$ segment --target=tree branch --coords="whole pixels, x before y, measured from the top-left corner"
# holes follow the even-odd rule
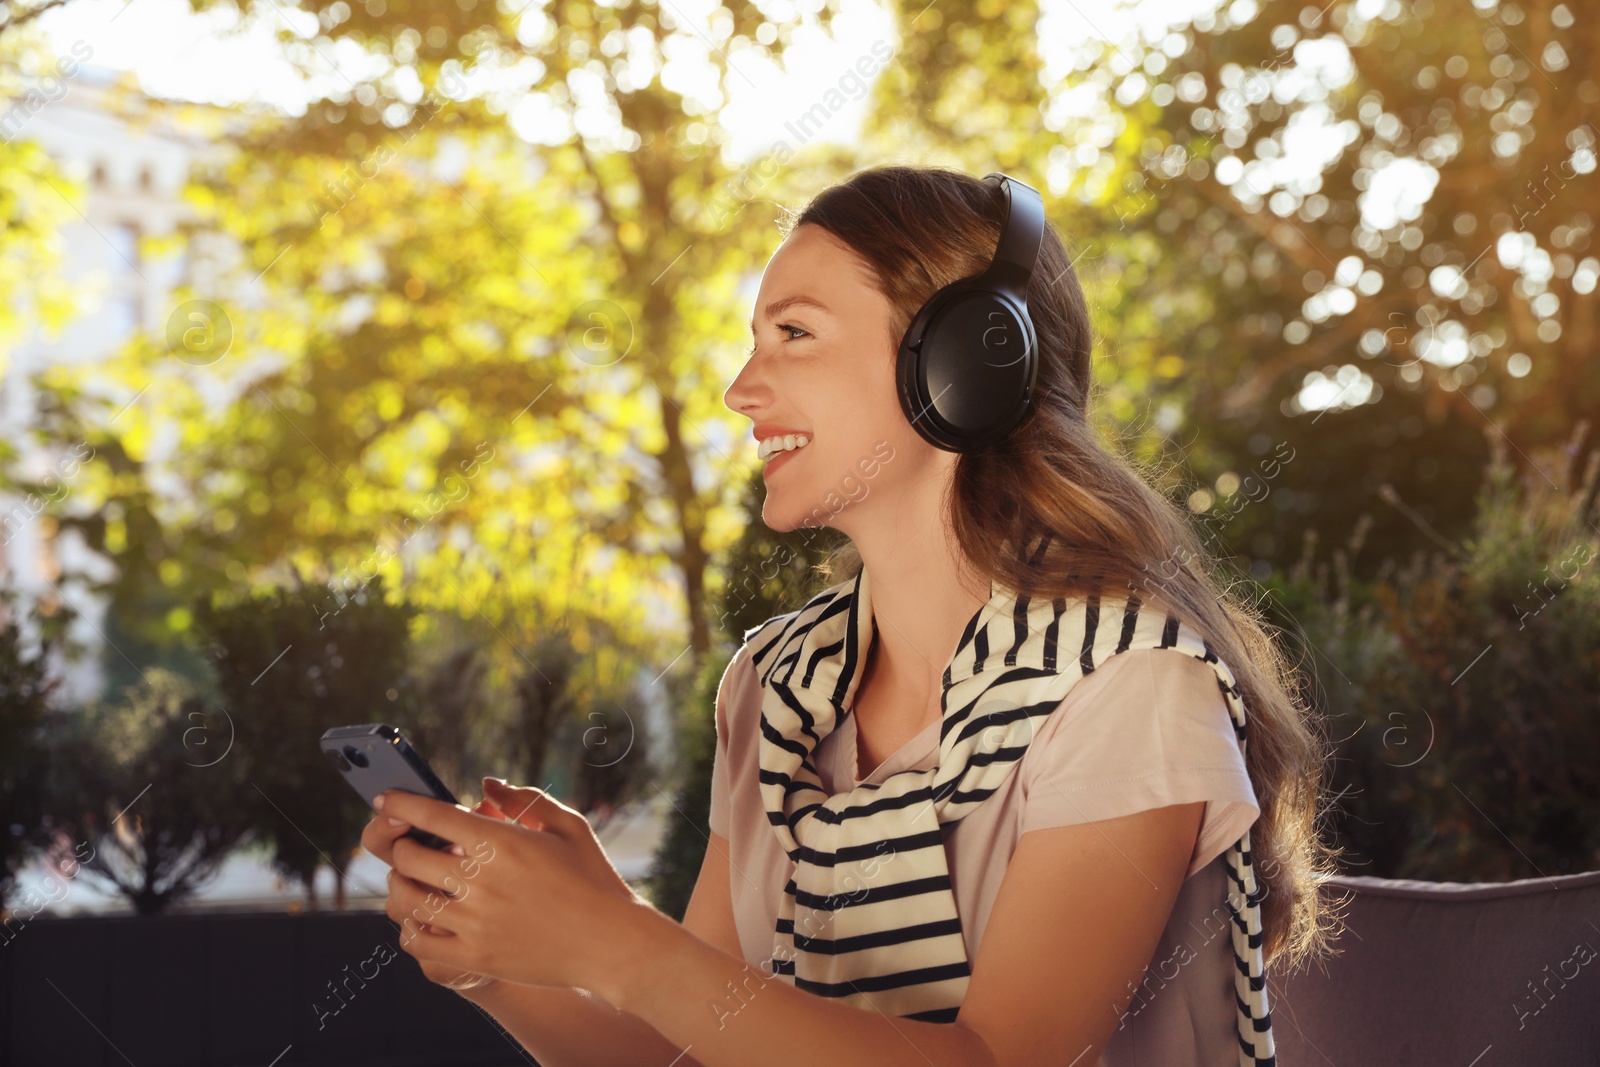
[[[65,5],[69,0],[48,0],[38,6],[19,13],[13,4],[0,2],[0,12],[6,16],[5,21],[0,23],[0,33],[15,29],[24,25],[48,11]]]

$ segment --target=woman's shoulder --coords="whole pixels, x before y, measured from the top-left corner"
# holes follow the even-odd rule
[[[768,656],[785,638],[793,625],[805,614],[816,615],[819,608],[825,608],[830,602],[846,595],[854,588],[854,579],[845,579],[815,593],[802,605],[792,610],[774,616],[745,630],[743,647],[739,651],[746,654],[758,665],[764,665]]]
[[[798,609],[770,618],[745,630],[743,643],[736,649],[724,670],[717,692],[717,729],[722,737],[730,739],[741,736],[748,714],[758,714],[760,702],[760,671],[767,656],[780,641],[785,630],[803,609]]]
[[[759,673],[772,668],[771,658],[802,616],[845,594],[853,586],[851,581],[843,581],[835,584],[815,594],[804,604],[797,608],[771,617],[744,630],[742,643],[730,660],[723,677],[723,686],[755,678]]]
[[[1181,649],[1151,647],[1128,649],[1115,654],[1077,682],[1038,727],[1018,770],[1026,806],[1023,830],[1112,818],[1149,808],[1200,800],[1209,801],[1198,860],[1210,859],[1260,813],[1221,683],[1211,664]]]
[[[1131,648],[1118,653],[1081,678],[1041,722],[1021,764],[1022,778],[1026,792],[1064,793],[1078,799],[1090,793],[1107,805],[1126,806],[1113,798],[1119,793],[1152,797],[1176,786],[1208,793],[1207,800],[1255,800],[1222,685],[1211,664],[1176,648]]]
[[[1131,648],[1115,653],[1077,680],[1039,727],[1040,738],[1067,733],[1080,738],[1085,734],[1117,733],[1125,737],[1131,729],[1159,725],[1170,731],[1187,724],[1233,741],[1234,733],[1222,680],[1210,662],[1180,647],[1147,646]]]

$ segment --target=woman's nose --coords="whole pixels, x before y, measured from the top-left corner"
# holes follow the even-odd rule
[[[725,392],[723,399],[726,406],[733,411],[744,414],[757,405],[770,390],[762,382],[762,373],[758,365],[757,357],[752,355],[743,365]]]

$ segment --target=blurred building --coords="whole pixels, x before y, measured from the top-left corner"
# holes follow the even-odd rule
[[[70,635],[91,651],[103,649],[105,601],[87,588],[113,576],[112,562],[89,548],[75,530],[59,531],[49,512],[83,513],[73,507],[73,448],[40,448],[32,432],[40,427],[41,397],[32,376],[51,365],[101,362],[140,329],[161,328],[171,309],[173,288],[188,277],[192,266],[181,253],[163,258],[150,254],[143,239],[171,234],[189,211],[179,193],[199,157],[215,150],[216,139],[205,131],[226,120],[221,110],[193,104],[169,105],[118,82],[120,73],[87,65],[65,80],[65,92],[30,114],[15,111],[16,101],[0,100],[0,115],[10,115],[5,136],[38,144],[87,192],[60,233],[63,271],[79,307],[59,336],[48,336],[36,325],[8,352],[0,382],[0,433],[19,453],[16,474],[51,486],[51,505],[41,513],[16,494],[0,492],[0,582],[18,594],[17,607],[24,616],[35,603],[65,600],[79,616]],[[63,681],[60,697],[72,702],[98,696],[105,682],[97,654],[53,666]]]

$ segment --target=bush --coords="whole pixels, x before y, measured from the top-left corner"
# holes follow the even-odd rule
[[[0,810],[4,817],[0,819],[0,907],[11,896],[16,873],[32,845],[38,843],[36,832],[42,812],[46,764],[42,731],[56,682],[47,675],[48,654],[56,642],[51,632],[44,632],[41,648],[28,655],[16,624],[16,594],[0,590],[0,607],[5,619],[0,626]]]
[[[59,858],[76,852],[84,874],[128,900],[138,915],[155,914],[197,893],[218,871],[224,858],[248,836],[247,801],[238,762],[221,755],[227,736],[223,715],[190,680],[160,668],[149,668],[146,681],[128,687],[121,702],[53,712],[48,728],[50,772],[43,829],[53,838],[52,856]],[[79,846],[93,851],[86,859]]]
[[[746,630],[798,607],[827,584],[815,568],[844,535],[825,527],[804,527],[776,533],[761,519],[766,486],[758,470],[749,477],[741,500],[747,526],[738,541],[730,547],[721,565],[724,581],[708,598],[715,644],[696,677],[681,723],[680,765],[673,812],[646,881],[647,892],[658,909],[682,920],[709,840],[710,789],[715,749],[715,699],[723,674],[740,646]]]
[[[732,655],[719,645],[719,651],[706,661],[697,678],[682,721],[680,773],[682,777],[673,797],[674,810],[668,817],[667,826],[645,885],[645,893],[659,910],[682,922],[709,842],[709,817],[712,774],[716,743],[715,726],[715,704],[718,687]]]
[[[248,824],[271,848],[274,869],[303,883],[314,908],[313,878],[320,864],[329,862],[336,874],[336,906],[343,907],[345,859],[357,851],[361,832],[372,813],[322,754],[318,742],[323,732],[336,726],[388,721],[410,734],[418,732],[419,710],[405,676],[412,606],[386,603],[381,575],[338,605],[331,601],[326,590],[315,586],[278,589],[232,605],[198,604],[196,616],[213,652],[220,692],[237,738],[235,748],[255,797]]]
[[[1542,456],[1519,479],[1498,436],[1490,434],[1491,457],[1471,532],[1463,544],[1412,557],[1403,567],[1386,560],[1376,581],[1360,586],[1348,581],[1348,554],[1336,553],[1334,590],[1325,565],[1314,574],[1307,560],[1276,589],[1284,616],[1298,619],[1322,679],[1320,698],[1338,743],[1332,778],[1338,790],[1330,821],[1352,873],[1429,880],[1500,880],[1600,869],[1600,651],[1600,540],[1591,518],[1600,471],[1600,454],[1592,453],[1585,472]]]

